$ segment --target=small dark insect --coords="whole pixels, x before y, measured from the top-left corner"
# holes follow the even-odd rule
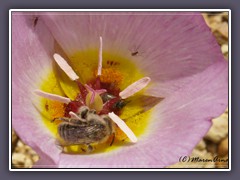
[[[121,109],[129,102],[125,102],[127,101],[120,99],[122,100],[119,100],[115,105],[114,103],[114,108]]]
[[[134,56],[138,55],[140,53],[137,51],[133,52],[132,51],[131,55]]]
[[[33,27],[34,26],[35,28],[38,22],[39,18],[39,17],[35,16],[37,17],[34,17]]]
[[[103,101],[103,103],[104,103],[112,99],[116,98],[117,97],[113,95],[108,93],[104,93],[100,95]]]
[[[47,104],[45,104],[45,108],[47,112],[49,109],[49,105]]]
[[[103,103],[107,102],[108,101],[116,98],[117,97],[113,95],[108,93],[102,93],[104,94],[100,95],[103,101]],[[121,109],[129,102],[124,101],[126,100],[121,99],[114,104],[113,105],[114,110],[115,108],[120,109]]]
[[[63,121],[58,125],[58,129],[59,143],[61,146],[78,145],[87,145],[88,147],[92,146],[90,144],[96,143],[97,144],[102,143],[107,141],[110,136],[114,133],[114,125],[112,121],[108,116],[104,115],[97,115],[95,111],[91,110],[86,106],[82,106],[77,114],[79,118],[72,118],[62,117],[53,119],[53,121],[57,119]],[[92,152],[93,148],[87,148]]]
[[[115,133],[113,133],[113,137],[111,142],[110,145],[111,147],[115,139]]]

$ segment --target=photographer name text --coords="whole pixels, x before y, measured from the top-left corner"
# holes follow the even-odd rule
[[[186,156],[182,156],[179,158],[179,162],[200,162],[198,163],[205,162],[228,162],[228,158],[221,158],[217,156],[213,157],[215,158],[210,159],[197,157]]]

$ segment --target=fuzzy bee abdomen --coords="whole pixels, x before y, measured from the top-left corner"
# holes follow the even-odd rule
[[[63,123],[58,126],[58,133],[61,138],[66,142],[64,143],[68,145],[81,144],[89,144],[101,141],[103,139],[108,135],[106,127],[101,124],[91,124],[87,123],[79,124]]]

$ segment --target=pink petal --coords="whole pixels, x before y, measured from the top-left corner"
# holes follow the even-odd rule
[[[32,93],[35,89],[39,88],[42,78],[46,76],[46,73],[50,71],[52,58],[51,58],[53,51],[53,38],[40,19],[34,27],[34,16],[28,13],[28,15],[20,13],[13,13],[12,18],[12,126],[23,141],[34,149],[43,159],[47,158],[56,163],[58,161],[60,150],[55,145],[55,139],[42,123],[42,118],[39,113],[33,105],[33,101],[36,100],[36,95]]]
[[[57,168],[58,166],[54,163],[53,163],[51,159],[48,158],[50,157],[43,157],[39,159],[33,166],[33,168]]]
[[[158,151],[154,148],[153,153],[159,153],[155,155],[162,154],[166,158],[164,160],[167,166],[177,161],[175,160],[183,155],[188,155],[195,146],[206,133],[211,126],[211,120],[223,113],[227,106],[228,102],[228,71],[227,62],[224,61],[211,66],[203,72],[195,76],[184,88],[180,89],[156,107],[155,111],[156,115],[153,119],[155,121],[150,128],[159,132],[155,134],[157,140],[159,139],[158,147],[165,147]]]
[[[154,81],[165,83],[166,81],[173,80],[192,75],[202,71],[210,65],[214,64],[221,56],[220,49],[201,15],[197,13],[161,13],[157,12],[153,13],[142,12],[126,13],[117,13],[113,12],[101,13],[84,13],[72,12],[71,14],[67,13],[49,13],[43,17],[46,24],[66,53],[70,56],[77,51],[89,48],[94,48],[98,49],[98,38],[101,34],[104,42],[103,50],[124,56],[132,60]],[[132,56],[136,51],[139,55]],[[170,89],[175,87],[169,86]]]
[[[199,74],[186,86],[174,94],[170,97],[165,99],[155,108],[152,116],[151,123],[148,129],[148,133],[142,136],[137,143],[131,146],[125,146],[118,150],[109,153],[73,156],[64,154],[61,154],[59,165],[59,167],[100,168],[160,168],[165,167],[177,162],[181,156],[189,155],[195,146],[205,134],[211,126],[211,119],[221,114],[226,108],[228,96],[227,90],[228,86],[228,80],[227,76],[228,70],[226,62],[222,62],[210,67],[205,71]]]

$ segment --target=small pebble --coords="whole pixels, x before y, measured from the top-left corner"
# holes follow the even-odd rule
[[[206,143],[207,141],[206,145],[207,143],[207,148],[206,146],[207,151],[211,153],[212,155],[216,155],[217,153],[217,144],[212,142],[212,141],[207,140]]]
[[[228,168],[228,163],[229,159],[228,161],[228,155],[227,155],[223,157],[218,157],[218,161],[215,162],[216,168]]]
[[[201,140],[197,145],[195,148],[199,150],[203,150],[206,149],[206,144],[204,140]]]
[[[226,22],[224,22],[220,24],[218,30],[224,37],[228,38],[228,23]]]
[[[212,126],[205,137],[207,139],[215,143],[218,143],[228,135],[228,115],[224,113],[225,114],[223,114],[219,117],[212,120],[213,123]]]
[[[224,54],[228,52],[228,45],[227,44],[223,44],[221,47],[221,50],[223,54]]]
[[[226,156],[224,155],[228,154],[228,137],[226,138],[220,142],[220,144],[218,146],[218,155],[222,156]]]
[[[221,14],[223,18],[223,20],[228,21],[229,17],[229,16],[228,12],[224,12]]]
[[[13,153],[13,154],[12,158],[16,160],[16,161],[23,162],[25,161],[25,155],[24,155],[20,153]]]
[[[212,16],[210,21],[213,22],[221,23],[222,19],[222,17],[220,16]]]

